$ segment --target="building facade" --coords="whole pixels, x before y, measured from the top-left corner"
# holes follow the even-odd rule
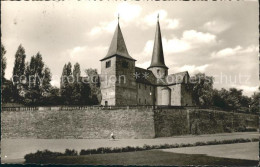
[[[192,106],[193,104],[191,93],[188,82],[189,80],[189,74],[187,71],[168,75],[168,68],[165,64],[159,19],[157,23],[154,44],[151,63],[147,69],[140,68],[135,66],[136,60],[131,57],[128,52],[122,33],[119,23],[118,23],[107,54],[101,61],[101,89],[102,99],[101,104],[104,105],[120,106],[133,105],[156,105],[179,106]]]

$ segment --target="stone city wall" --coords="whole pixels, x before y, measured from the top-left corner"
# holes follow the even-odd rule
[[[44,108],[26,111],[1,111],[1,138],[38,138],[45,139],[68,138],[109,138],[112,131],[115,134],[116,138],[145,138],[164,137],[193,134],[208,134],[240,131],[247,127],[258,129],[259,127],[259,117],[255,115],[227,112],[214,110],[185,108],[177,107],[154,109],[150,107],[135,107],[137,108],[111,109],[91,108],[86,109],[64,110],[60,110],[57,108],[46,109]]]

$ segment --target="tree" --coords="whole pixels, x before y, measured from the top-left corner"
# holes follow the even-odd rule
[[[228,90],[227,90],[223,88],[220,90],[214,90],[213,101],[213,105],[222,109],[227,110],[239,111],[244,112],[248,112],[251,99],[248,97],[243,95],[243,91],[235,88],[231,88]]]
[[[24,76],[25,68],[25,59],[26,57],[25,50],[22,45],[19,45],[19,46],[15,55],[15,59],[13,71],[13,78],[14,76],[17,80],[17,76],[18,78],[21,77],[23,74]]]
[[[259,115],[260,109],[260,102],[259,104],[260,96],[260,87],[259,87],[257,92],[255,92],[252,96],[250,104],[250,112],[254,113],[258,113]]]
[[[49,68],[47,67],[45,67],[44,70],[44,75],[42,83],[42,87],[41,92],[46,95],[48,96],[48,92],[49,94],[52,87],[51,82],[52,75]]]
[[[21,83],[20,81],[21,77],[25,74],[25,59],[26,57],[25,50],[22,45],[19,45],[19,46],[15,55],[15,60],[13,70],[13,74],[12,81],[14,84],[15,85],[13,93],[14,99],[17,102],[21,102],[23,99],[24,87],[24,83]]]
[[[36,55],[31,57],[30,63],[26,63],[25,71],[25,75],[27,80],[25,88],[26,88],[26,90],[25,103],[30,104],[38,104],[43,103],[47,100],[46,98],[49,94],[51,87],[51,83],[50,85],[51,79],[51,73],[49,68],[45,66],[42,57],[42,55],[38,52]]]
[[[65,101],[66,93],[66,89],[68,84],[67,77],[67,64],[65,64],[63,68],[62,74],[60,80],[60,92],[62,99],[63,97]]]
[[[100,79],[96,69],[93,69],[89,68],[91,69],[86,69],[85,72],[87,74],[89,83],[90,90],[90,94],[89,99],[90,97],[90,103],[91,105],[95,105],[100,104],[102,96],[101,97],[100,83]]]
[[[5,58],[6,51],[2,43],[1,45],[1,68],[2,66],[1,71],[1,76],[2,82],[5,78],[5,74],[6,64],[6,56]]]
[[[7,103],[5,102],[10,102],[12,101],[13,91],[13,86],[11,81],[5,79],[6,60],[5,53],[6,55],[6,51],[2,43],[1,45],[1,84],[2,82],[1,87],[1,91],[2,89],[1,96],[2,102]]]
[[[62,74],[60,82],[60,84],[61,90],[60,88],[61,97],[63,100],[64,104],[70,104],[71,102],[72,90],[73,82],[74,84],[73,79],[74,79],[72,75],[72,68],[71,70],[72,66],[70,62],[69,63],[64,65]]]
[[[82,82],[81,84],[79,80],[81,71],[80,72],[80,67],[79,63],[77,63],[74,65],[73,74],[74,82],[72,84],[72,97],[71,97],[73,105],[74,104],[80,104],[82,100],[81,95],[82,91],[81,93],[82,89]]]
[[[213,79],[215,79],[211,76],[207,76],[203,73],[198,73],[191,77],[190,82],[192,86],[192,95],[195,103],[199,106],[210,106],[212,105],[213,91]]]

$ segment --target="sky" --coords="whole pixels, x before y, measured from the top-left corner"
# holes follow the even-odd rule
[[[81,67],[81,73],[84,77],[84,69],[95,68],[100,72],[101,64],[99,60],[106,55],[116,27],[118,13],[121,28],[129,54],[136,60],[136,66],[144,68],[149,67],[151,59],[156,26],[157,15],[159,14],[163,45],[165,62],[169,69],[169,74],[184,71],[188,71],[191,76],[199,72],[215,77],[214,88],[220,89],[234,87],[243,90],[244,94],[250,96],[258,89],[259,83],[258,73],[259,67],[258,16],[258,1],[208,2],[163,2],[143,1],[139,2],[123,1],[94,2],[82,1],[49,2],[45,1],[37,2],[7,2],[1,2],[1,18],[2,42],[6,50],[7,65],[5,78],[11,79],[15,54],[20,43],[25,49],[27,62],[37,51],[41,53],[46,66],[50,68],[52,75],[52,85],[59,87],[60,78],[64,64],[70,62],[74,65],[77,61]]]

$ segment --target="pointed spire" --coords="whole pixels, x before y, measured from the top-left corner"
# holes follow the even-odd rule
[[[159,15],[158,13],[157,19],[157,23],[155,37],[153,51],[152,57],[151,64],[149,68],[154,67],[161,67],[165,68],[169,69],[168,68],[165,64],[164,59],[163,47],[162,43],[160,27],[159,20]]]
[[[102,60],[101,58],[101,61],[111,57],[114,56],[119,56],[124,57],[128,59],[135,60],[129,55],[123,36],[119,23],[119,14],[118,17],[118,23],[114,34],[107,54]]]

